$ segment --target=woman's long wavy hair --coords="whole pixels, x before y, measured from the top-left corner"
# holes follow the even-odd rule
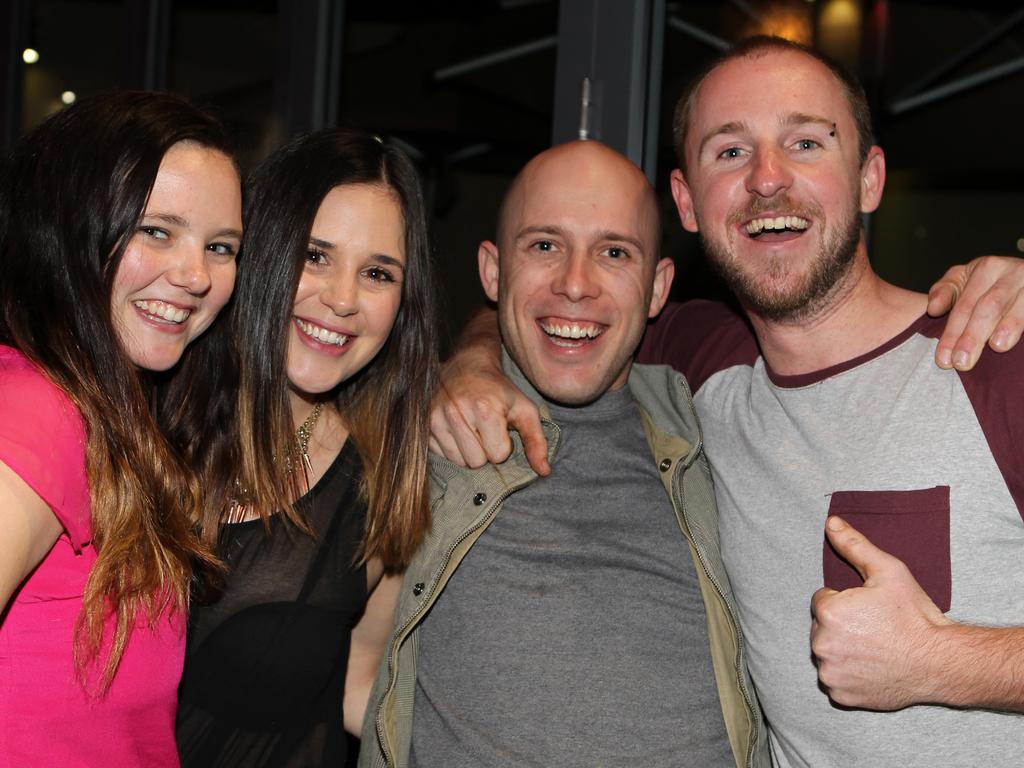
[[[339,387],[332,396],[362,460],[369,511],[361,558],[379,558],[389,571],[406,566],[428,525],[426,461],[428,437],[427,413],[436,373],[436,341],[433,279],[427,240],[424,208],[418,175],[404,152],[367,133],[350,129],[329,129],[300,137],[278,149],[252,172],[245,187],[245,224],[238,281],[231,310],[230,335],[222,328],[210,342],[230,336],[235,347],[232,365],[219,364],[217,390],[232,389],[237,369],[237,397],[234,426],[210,414],[202,421],[218,423],[234,435],[235,446],[210,450],[194,459],[207,473],[211,503],[203,532],[213,542],[235,499],[266,520],[271,513],[282,512],[303,531],[309,528],[293,504],[306,490],[299,460],[291,472],[280,458],[294,453],[295,435],[287,374],[287,350],[295,297],[308,252],[311,229],[321,203],[330,190],[341,185],[374,184],[385,186],[398,200],[404,218],[406,260],[400,308],[390,336],[374,360]],[[211,361],[226,359],[223,351],[210,355]]]
[[[117,92],[86,99],[59,112],[20,140],[2,164],[0,185],[0,342],[16,347],[77,405],[87,430],[86,467],[90,487],[92,536],[97,558],[87,577],[83,609],[76,628],[75,657],[84,680],[87,665],[106,656],[97,683],[105,691],[115,673],[135,622],[156,623],[167,610],[185,610],[195,563],[216,564],[195,533],[202,507],[198,482],[161,434],[149,406],[149,387],[122,348],[110,314],[112,285],[126,247],[141,218],[165,153],[178,142],[190,142],[231,155],[229,141],[219,122],[182,99],[165,93]],[[103,629],[109,615],[115,618],[112,638]]]

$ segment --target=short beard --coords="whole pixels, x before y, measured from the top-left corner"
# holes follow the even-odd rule
[[[790,322],[817,316],[828,304],[834,290],[849,272],[854,262],[862,231],[860,219],[856,209],[851,216],[842,221],[833,236],[822,243],[817,258],[810,266],[809,271],[799,285],[785,293],[774,291],[759,283],[757,277],[744,271],[724,245],[712,241],[707,237],[705,228],[700,229],[702,244],[713,269],[723,279],[745,308],[749,311],[771,322]],[[785,276],[788,266],[783,258],[771,257],[767,271],[769,282]]]

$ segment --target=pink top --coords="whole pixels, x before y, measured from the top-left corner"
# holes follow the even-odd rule
[[[184,617],[177,614],[161,618],[153,628],[142,622],[131,635],[115,678],[103,698],[88,695],[76,677],[72,651],[74,626],[81,609],[85,582],[97,554],[91,544],[90,500],[85,465],[85,429],[81,416],[65,394],[53,385],[18,351],[0,344],[0,459],[20,476],[51,508],[64,528],[56,544],[15,595],[0,627],[0,768],[31,765],[74,766],[178,766],[178,758],[173,736],[177,687],[182,669],[184,649]],[[98,665],[92,665],[91,677],[98,676]]]

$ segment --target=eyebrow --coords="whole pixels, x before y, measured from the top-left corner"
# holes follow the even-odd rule
[[[189,228],[190,224],[189,220],[177,214],[163,213],[145,213],[142,219],[154,219],[172,225],[184,228]],[[228,228],[215,232],[214,237],[232,236],[240,239],[243,236],[241,230],[234,228]]]
[[[404,262],[392,256],[386,254],[378,253],[372,256],[373,259],[393,267],[404,270],[406,266]],[[309,243],[323,249],[332,250],[336,248],[336,244],[330,241],[324,240],[318,238],[310,237]]]
[[[640,238],[610,230],[602,230],[596,233],[595,239],[599,241],[616,241],[628,243],[641,251],[645,250]],[[551,225],[526,227],[516,235],[516,241],[530,235],[545,234],[568,237],[567,232],[561,227]]]
[[[791,127],[808,124],[819,124],[829,129],[832,134],[836,135],[837,131],[836,122],[823,117],[806,113],[794,112],[783,117],[779,123],[784,127]],[[722,125],[707,134],[702,140],[698,149],[698,157],[702,154],[707,143],[717,136],[728,134],[741,133],[750,129],[745,121],[732,121]]]
[[[744,121],[732,121],[722,125],[705,135],[702,139],[698,149],[698,158],[703,152],[706,144],[716,137],[725,134],[739,133],[749,129],[747,125]]]
[[[532,226],[526,227],[516,233],[515,240],[519,240],[530,235],[541,235],[545,234],[549,235],[566,236],[565,230],[560,227],[552,225],[544,225],[540,226]]]
[[[796,112],[798,113],[791,113],[782,120],[782,125],[786,127],[790,127],[809,124],[818,124],[829,129],[834,136],[837,131],[837,122],[820,116]]]
[[[144,213],[143,219],[156,219],[163,222],[174,225],[187,228],[189,225],[189,221],[185,218],[177,214],[163,213],[156,212],[158,213]]]
[[[598,240],[605,241],[615,241],[628,243],[633,246],[642,253],[645,249],[644,244],[638,238],[611,230],[604,230],[598,233]]]

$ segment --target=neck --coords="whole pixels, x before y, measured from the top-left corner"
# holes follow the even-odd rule
[[[315,399],[293,390],[289,390],[289,402],[291,409],[293,427],[296,429],[310,416],[317,402]]]
[[[926,310],[927,296],[900,288],[882,280],[871,268],[866,251],[862,249],[848,273],[836,286],[817,311],[791,320],[769,320],[748,307],[747,312],[758,339],[763,357],[774,372],[781,375],[799,375],[828,368],[867,353],[881,345],[905,329]]]
[[[324,407],[311,432],[308,448],[310,466],[306,468],[308,486],[312,487],[326,469],[337,456],[348,436],[348,432],[341,415],[333,403],[329,400],[324,402]],[[318,400],[289,389],[289,397],[293,424],[296,431],[312,413]]]

